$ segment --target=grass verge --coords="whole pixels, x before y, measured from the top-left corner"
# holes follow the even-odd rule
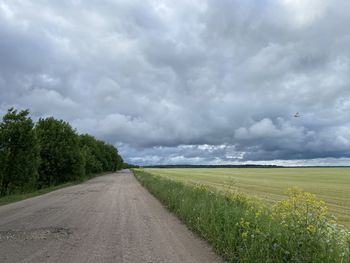
[[[113,173],[111,172],[106,172],[95,175],[87,177],[82,180],[79,180],[74,182],[70,182],[54,186],[48,187],[34,191],[27,193],[10,195],[6,196],[0,197],[0,206],[20,201],[26,199],[34,197],[41,195],[60,189],[70,186],[76,185],[98,176],[107,175],[105,174]]]
[[[224,259],[229,262],[350,262],[350,235],[346,230],[332,221],[323,202],[316,199],[314,195],[295,189],[290,191],[289,198],[276,203],[272,208],[268,208],[258,201],[240,193],[223,193],[207,186],[199,185],[193,186],[145,172],[140,169],[133,169],[135,176],[141,183],[171,211],[175,213],[186,225],[209,242]]]

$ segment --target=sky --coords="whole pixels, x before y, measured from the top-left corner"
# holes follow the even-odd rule
[[[230,164],[253,163],[292,165],[350,165],[350,2],[346,0],[160,0],[0,0],[0,116],[9,108],[30,109],[33,119],[50,116],[68,121],[81,133],[88,133],[117,146],[125,161],[136,164]],[[293,117],[297,111],[301,117]]]

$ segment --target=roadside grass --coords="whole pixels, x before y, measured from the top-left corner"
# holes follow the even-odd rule
[[[348,231],[336,224],[328,214],[325,204],[317,199],[312,194],[304,192],[299,189],[292,189],[287,199],[275,203],[272,207],[266,206],[260,201],[238,192],[224,192],[205,185],[192,185],[148,173],[140,169],[133,169],[135,176],[140,182],[145,187],[171,211],[175,213],[186,225],[209,242],[220,255],[228,262],[350,262],[350,235]]]
[[[26,193],[9,195],[1,197],[0,198],[0,206],[16,202],[23,200],[41,195],[57,190],[67,187],[79,184],[84,182],[95,177],[105,175],[114,172],[103,172],[105,173],[100,173],[96,175],[90,176],[88,176],[83,179],[78,180],[73,182],[69,182],[67,183],[49,187],[44,188],[34,191]]]
[[[156,169],[146,168],[145,171],[171,179],[175,179],[188,184],[203,184],[221,190],[237,191],[246,193],[250,196],[255,196],[271,205],[275,202],[284,199],[286,196],[285,190],[289,188],[296,187],[302,188],[306,191],[317,195],[321,200],[325,201],[331,213],[337,217],[337,221],[350,229],[350,168],[344,167],[339,168],[212,168],[208,169],[204,168],[198,168],[192,169],[188,168],[180,169]]]
[[[70,182],[72,183],[68,183],[60,185],[44,188],[36,191],[22,194],[8,195],[9,196],[0,197],[0,206],[3,205],[9,204],[15,202],[30,198],[48,193],[56,190],[77,184],[76,182],[74,183]]]

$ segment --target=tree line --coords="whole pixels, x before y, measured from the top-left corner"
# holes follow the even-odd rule
[[[269,165],[251,164],[231,165],[202,165],[182,164],[173,164],[175,165],[170,164],[166,164],[164,165],[146,165],[142,167],[145,168],[285,168],[285,166],[273,165]]]
[[[4,116],[0,126],[0,196],[27,192],[42,188],[91,177],[97,173],[120,170],[123,166],[123,160],[114,146],[97,139],[90,135],[86,134],[78,134],[68,122],[51,117],[45,118],[40,118],[35,124],[29,115],[29,110],[17,110],[11,107]]]

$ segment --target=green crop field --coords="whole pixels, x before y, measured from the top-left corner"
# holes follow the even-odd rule
[[[200,168],[192,169],[188,168],[174,169],[158,169],[148,168],[144,171],[158,175],[188,183],[209,185],[221,190],[227,190],[240,191],[259,198],[271,203],[274,201],[283,199],[286,195],[285,192],[288,188],[295,187],[299,187],[306,191],[316,194],[318,198],[325,201],[331,213],[337,217],[337,221],[345,226],[350,227],[350,168],[247,168],[216,168],[204,169]]]

